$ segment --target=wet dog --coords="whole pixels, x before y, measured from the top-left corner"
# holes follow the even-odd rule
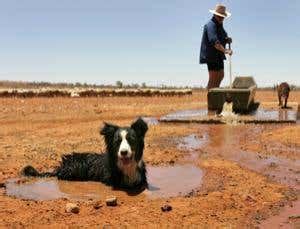
[[[116,125],[105,123],[104,127],[101,129],[100,134],[104,136],[106,147],[106,153],[101,154],[95,153],[75,153],[64,155],[63,154],[61,164],[52,172],[46,172],[40,173],[30,165],[23,168],[21,173],[26,176],[31,176],[44,177],[55,176],[59,179],[63,180],[82,181],[98,181],[117,188],[136,188],[147,187],[146,171],[146,167],[143,161],[144,138],[148,128],[147,124],[140,118],[130,125],[130,127],[120,127]]]
[[[290,87],[288,83],[284,82],[282,83],[278,86],[277,87],[278,98],[279,102],[279,106],[281,106],[283,108],[287,108],[287,103],[289,95],[290,89]],[[284,104],[283,106],[283,102],[284,100]]]

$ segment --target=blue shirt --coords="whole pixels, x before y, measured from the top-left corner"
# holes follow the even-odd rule
[[[216,19],[214,17],[206,24],[205,24],[202,37],[200,53],[200,64],[203,63],[209,63],[213,62],[214,63],[222,61],[226,58],[224,53],[218,50],[213,46],[218,42],[224,46],[225,47],[226,42],[227,34],[223,27],[223,24],[218,23]]]

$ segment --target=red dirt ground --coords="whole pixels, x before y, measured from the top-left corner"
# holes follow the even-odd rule
[[[77,201],[80,208],[79,214],[65,213],[65,205],[71,200],[63,199],[47,201],[37,201],[17,199],[5,195],[5,188],[0,188],[0,227],[62,227],[75,226],[92,227],[115,226],[148,227],[153,226],[179,228],[187,226],[214,228],[219,227],[234,228],[257,227],[262,220],[280,211],[283,206],[299,198],[299,192],[285,184],[271,179],[261,172],[250,169],[226,157],[222,150],[230,152],[244,150],[266,156],[274,156],[286,159],[300,161],[300,145],[299,124],[288,124],[259,126],[247,125],[240,127],[241,137],[227,144],[228,130],[219,125],[179,124],[150,125],[146,138],[144,158],[147,164],[158,166],[188,163],[192,163],[204,171],[203,185],[189,195],[169,198],[147,199],[141,195],[133,196],[122,194],[118,195],[119,203],[118,207],[107,207],[102,199],[100,209],[94,209],[95,200]],[[76,151],[85,151],[104,152],[104,143],[99,134],[99,130],[104,121],[127,126],[138,116],[158,117],[171,112],[183,109],[195,109],[205,106],[206,92],[195,92],[192,96],[178,97],[155,97],[151,98],[139,97],[130,98],[118,97],[96,98],[36,98],[28,99],[0,98],[0,184],[9,178],[18,177],[18,173],[24,165],[30,164],[41,170],[51,170],[58,164],[61,154]],[[200,138],[207,133],[211,135],[212,142],[196,150],[196,157],[189,158],[186,150],[177,148],[178,138],[194,134]],[[276,93],[269,91],[257,91],[257,101],[276,102]],[[291,92],[290,101],[300,102],[300,92]],[[160,207],[167,203],[173,207],[171,212],[162,212]],[[299,221],[295,220],[288,225],[296,227]],[[272,147],[275,142],[280,147]],[[251,128],[257,130],[252,132]]]

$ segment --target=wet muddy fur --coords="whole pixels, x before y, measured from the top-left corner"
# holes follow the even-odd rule
[[[146,171],[146,167],[143,161],[144,140],[145,134],[148,129],[147,124],[140,118],[129,127],[121,127],[106,123],[100,132],[100,134],[104,136],[107,152],[102,154],[94,153],[78,153],[74,152],[70,154],[63,155],[60,165],[52,172],[38,172],[36,169],[29,165],[24,168],[21,173],[26,176],[44,177],[55,176],[59,179],[63,180],[82,181],[98,181],[117,188],[136,188],[147,187]],[[126,146],[126,152],[124,146]]]

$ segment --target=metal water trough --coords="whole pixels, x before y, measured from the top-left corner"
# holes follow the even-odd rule
[[[253,77],[236,77],[232,85],[232,88],[215,88],[209,89],[207,97],[208,101],[208,110],[216,110],[220,112],[222,110],[226,97],[230,96],[232,100],[233,104],[233,111],[237,113],[248,113],[257,109],[260,103],[256,103],[254,99],[257,87],[257,86]]]

